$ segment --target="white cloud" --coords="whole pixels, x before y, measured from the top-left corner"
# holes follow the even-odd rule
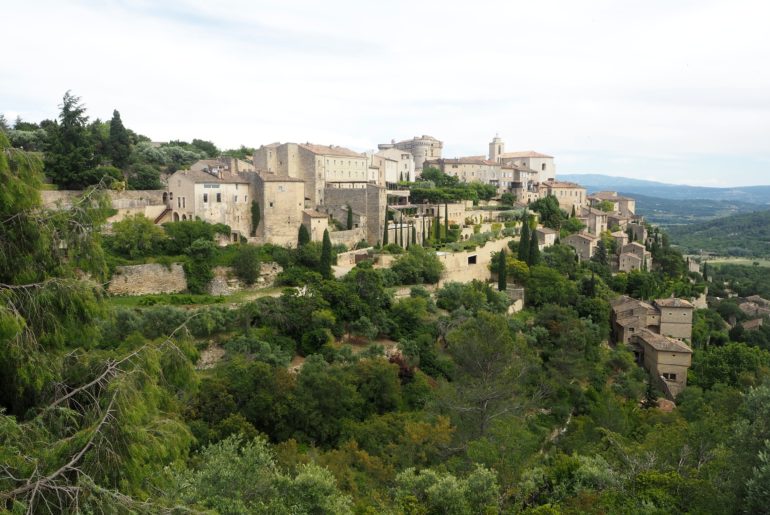
[[[770,5],[760,1],[586,1],[503,2],[486,0],[469,3],[429,1],[366,3],[347,1],[206,2],[201,0],[161,2],[124,0],[68,2],[3,0],[4,40],[17,42],[6,55],[0,74],[0,111],[32,120],[55,116],[63,92],[70,89],[83,98],[92,117],[108,118],[116,107],[128,126],[157,140],[204,138],[226,147],[292,140],[346,145],[363,150],[387,140],[428,133],[446,141],[446,155],[485,153],[488,140],[498,131],[510,148],[538,149],[557,155],[559,171],[652,174],[671,180],[705,183],[726,177],[716,166],[703,166],[709,159],[739,163],[749,155],[751,162],[730,171],[729,177],[744,183],[770,182],[767,136],[770,122],[770,46],[764,26],[770,15]]]

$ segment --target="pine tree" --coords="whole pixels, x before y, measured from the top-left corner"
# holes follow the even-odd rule
[[[310,242],[310,235],[307,228],[304,224],[299,225],[298,238],[298,247],[301,247]]]
[[[113,166],[122,169],[126,167],[131,152],[129,135],[122,122],[119,111],[114,110],[112,118],[110,122],[108,148],[108,152]]]
[[[346,226],[347,230],[349,230],[353,229],[353,213],[352,209],[349,205],[347,211],[347,222]]]
[[[51,126],[47,132],[48,136],[45,158],[45,173],[55,184],[70,189],[80,189],[93,183],[84,173],[96,166],[94,147],[87,126],[88,117],[85,108],[80,102],[80,98],[68,92],[64,95],[58,122]]]
[[[498,276],[498,291],[505,291],[507,287],[507,272],[506,253],[505,249],[502,249],[498,256],[497,270]]]
[[[324,231],[323,238],[321,256],[320,255],[319,271],[325,279],[330,279],[333,277],[332,272],[332,247],[329,234],[328,229]]]
[[[522,223],[522,227],[520,235],[517,258],[521,261],[528,262],[529,258],[530,229],[529,221],[529,217],[525,215],[525,219]]]
[[[531,236],[529,247],[528,251],[529,251],[527,262],[528,266],[534,266],[538,264],[540,259],[539,243],[536,231],[532,231]]]

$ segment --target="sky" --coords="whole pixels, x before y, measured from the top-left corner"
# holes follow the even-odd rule
[[[0,0],[3,40],[7,42],[0,70],[0,110],[7,118],[34,121],[56,117],[65,90],[80,96],[92,118],[109,119],[116,108],[128,127],[157,141],[207,139],[224,148],[289,141],[341,145],[360,151],[376,149],[377,144],[427,134],[444,141],[444,157],[487,154],[488,142],[498,133],[509,150],[535,150],[556,156],[556,173],[596,173],[703,186],[770,184],[770,38],[767,31],[770,1],[651,0],[427,1],[365,1],[111,0]]]

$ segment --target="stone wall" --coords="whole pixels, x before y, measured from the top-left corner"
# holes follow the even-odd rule
[[[186,276],[182,264],[174,263],[169,266],[158,264],[148,264],[124,266],[117,267],[106,291],[113,295],[126,295],[130,296],[172,293],[181,293],[187,290]],[[276,276],[283,270],[276,262],[260,263],[260,276],[254,286],[247,287],[240,282],[229,267],[217,267],[213,268],[214,278],[207,289],[211,295],[227,295],[245,288],[257,289],[270,287],[274,284]]]
[[[485,246],[472,251],[456,252],[439,252],[438,257],[445,266],[445,270],[439,284],[441,285],[447,282],[460,282],[464,283],[469,282],[475,279],[485,281],[489,281],[491,274],[489,267],[493,253],[499,252],[502,248],[508,249],[508,242],[513,241],[512,237],[507,237],[498,240],[487,242]]]
[[[108,194],[114,209],[133,209],[151,206],[163,205],[163,195],[166,190],[127,190],[125,191],[109,191]],[[83,190],[41,190],[41,195],[43,206],[51,208],[56,207],[59,205],[64,208],[71,206],[73,201],[79,196],[83,194]]]
[[[349,248],[352,248],[359,242],[366,239],[366,233],[364,228],[359,227],[350,230],[329,232],[329,234],[332,245],[342,244]]]
[[[366,239],[371,244],[376,244],[382,237],[385,220],[385,211],[387,200],[385,188],[367,183],[366,188],[347,189],[343,188],[326,188],[324,192],[325,198],[325,204],[326,208],[345,207],[350,206],[354,212],[364,214],[366,218]]]
[[[124,266],[117,267],[107,289],[108,293],[115,295],[139,295],[169,293],[180,293],[186,290],[187,286],[185,273],[181,264],[175,263],[169,266],[158,264],[148,264]]]

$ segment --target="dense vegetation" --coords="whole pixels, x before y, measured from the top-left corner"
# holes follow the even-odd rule
[[[733,256],[770,256],[770,210],[751,213],[735,215],[681,227],[672,227],[669,231],[673,242],[692,253],[707,252]]]
[[[152,143],[148,137],[140,135],[125,127],[118,111],[114,111],[110,120],[105,122],[98,118],[89,122],[86,108],[79,97],[68,91],[63,98],[57,119],[33,123],[17,118],[13,124],[8,123],[4,118],[0,119],[0,133],[4,133],[13,147],[42,154],[44,164],[44,172],[49,181],[63,189],[80,189],[101,183],[108,187],[138,189],[162,189],[160,178],[162,173],[170,173],[190,165],[200,159],[216,157],[222,154],[242,158],[253,155],[253,149],[242,148],[222,152],[210,141],[195,139],[190,143],[182,141],[173,141],[157,145]]]
[[[607,346],[610,298],[622,292],[642,298],[703,292],[702,277],[685,272],[684,259],[657,234],[654,269],[612,276],[602,259],[578,264],[570,248],[557,245],[519,261],[517,244],[494,261],[511,281],[526,288],[526,309],[508,316],[509,296],[485,283],[444,284],[432,295],[426,286],[439,280],[441,265],[433,251],[414,244],[387,270],[363,261],[340,280],[329,276],[330,246],[307,241],[297,249],[236,245],[224,251],[213,247],[218,227],[191,221],[151,231],[142,219],[131,219],[105,241],[98,230],[107,212],[99,189],[88,190],[71,210],[52,213],[40,209],[41,159],[11,147],[0,133],[0,440],[0,510],[15,513],[348,513],[464,514],[489,513],[767,513],[770,502],[770,395],[768,346],[733,340],[719,307],[697,311],[691,383],[670,412],[656,408],[655,391],[627,348]],[[248,275],[260,260],[278,261],[285,268],[279,281],[297,286],[235,305],[111,307],[100,288],[114,259],[167,259],[180,252],[192,266],[204,268],[227,256]],[[224,348],[224,357],[196,370],[199,357]],[[411,285],[407,296],[395,297],[392,286]]]

